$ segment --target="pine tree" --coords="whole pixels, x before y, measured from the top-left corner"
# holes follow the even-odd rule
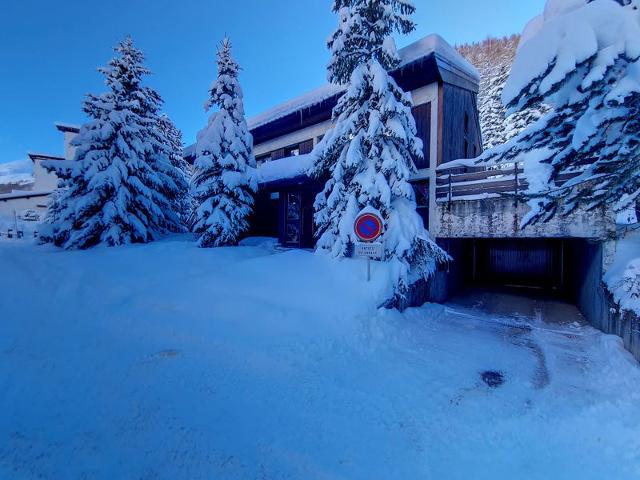
[[[339,16],[339,27],[327,43],[333,55],[328,68],[329,81],[348,87],[333,111],[335,126],[316,147],[314,172],[317,177],[329,176],[324,189],[317,197],[315,204],[315,222],[319,231],[318,249],[337,257],[349,255],[352,246],[357,240],[353,230],[354,221],[359,212],[366,208],[378,210],[387,224],[383,237],[385,248],[385,261],[396,263],[396,297],[402,296],[413,282],[432,275],[437,264],[448,260],[446,253],[430,240],[421,218],[416,211],[416,201],[409,179],[416,170],[414,162],[422,156],[422,145],[416,134],[415,122],[411,113],[412,101],[389,74],[400,62],[392,36],[395,31],[405,34],[415,29],[410,15],[416,10],[408,0],[335,0],[333,9]]]
[[[100,95],[88,95],[83,110],[91,120],[82,126],[74,142],[76,153],[73,162],[52,162],[49,166],[60,178],[59,190],[53,196],[41,241],[70,249],[84,249],[100,244],[112,246],[124,244],[149,242],[167,231],[180,229],[180,219],[172,202],[181,187],[174,181],[180,175],[172,169],[165,143],[158,127],[158,112],[162,102],[160,96],[152,89],[142,86],[142,78],[150,72],[143,65],[144,57],[141,51],[135,48],[131,38],[127,38],[114,49],[117,55],[107,66],[98,70],[105,76],[108,92]]]
[[[508,107],[514,112],[547,103],[553,110],[506,146],[486,152],[480,160],[489,163],[523,162],[530,187],[526,196],[532,209],[522,224],[549,220],[558,214],[566,215],[580,207],[591,210],[608,207],[624,222],[636,222],[640,195],[640,80],[637,63],[640,59],[640,25],[636,2],[629,0],[604,0],[589,2],[549,0],[540,21],[533,24],[535,28],[525,33],[527,40],[520,48],[503,96]]]
[[[217,53],[218,75],[210,90],[210,94],[204,109],[219,108],[210,117],[207,127],[200,131],[197,137],[193,196],[198,206],[195,213],[193,230],[199,238],[198,242],[200,247],[213,247],[236,244],[249,227],[248,218],[251,213],[254,201],[253,196],[257,188],[254,174],[255,162],[252,137],[248,130],[244,113],[243,96],[238,79],[239,67],[231,55],[231,42],[225,38]]]
[[[520,39],[519,34],[503,38],[488,38],[481,42],[458,46],[457,50],[471,63],[478,69],[481,78],[478,96],[478,108],[484,149],[489,149],[505,143],[542,117],[549,109],[545,104],[535,108],[527,108],[508,116],[502,101],[502,93],[513,64]]]
[[[167,114],[161,114],[158,120],[158,128],[164,141],[165,147],[163,153],[168,154],[169,163],[168,168],[164,169],[166,162],[161,161],[159,167],[164,170],[168,177],[172,179],[176,187],[175,189],[169,189],[166,195],[172,202],[173,209],[179,216],[181,220],[180,225],[173,225],[171,229],[179,232],[184,230],[184,225],[188,224],[191,213],[191,204],[189,192],[189,179],[191,176],[191,169],[183,154],[184,146],[180,130],[176,127]]]

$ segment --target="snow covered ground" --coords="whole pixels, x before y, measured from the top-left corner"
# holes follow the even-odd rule
[[[270,241],[253,241],[245,247],[201,250],[180,236],[157,244],[71,253],[17,242],[0,244],[0,479],[379,479],[634,479],[640,477],[640,370],[617,340],[577,323],[545,324],[543,315],[490,314],[475,305],[426,306],[403,313],[376,310],[385,291],[384,272],[376,265],[373,284],[364,283],[364,265],[358,261],[334,262],[306,251],[278,251]],[[505,383],[492,389],[480,379],[484,371],[502,372]]]

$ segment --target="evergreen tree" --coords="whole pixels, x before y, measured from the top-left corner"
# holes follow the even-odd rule
[[[207,126],[198,133],[196,147],[195,173],[193,181],[193,193],[197,208],[195,212],[193,230],[199,237],[198,244],[202,247],[213,247],[238,244],[239,237],[249,229],[248,217],[251,213],[254,201],[253,196],[257,188],[254,172],[255,160],[253,153],[253,141],[248,129],[244,113],[243,94],[238,79],[239,67],[231,55],[231,42],[225,38],[217,53],[218,75],[210,90],[210,95],[204,107],[207,111],[215,107],[219,109],[211,115]]]
[[[48,167],[60,177],[59,190],[53,196],[41,240],[66,248],[85,249],[99,244],[114,245],[147,242],[170,230],[180,230],[180,219],[172,202],[182,188],[174,180],[180,176],[170,164],[165,140],[158,129],[158,112],[162,101],[155,91],[142,85],[142,78],[150,72],[143,66],[144,56],[133,44],[132,38],[127,38],[114,49],[118,55],[99,71],[104,74],[109,92],[99,95],[88,95],[83,110],[91,120],[82,126],[74,142],[76,153],[73,161],[51,163]]]
[[[542,117],[550,109],[545,105],[541,105],[536,108],[529,108],[507,115],[506,109],[502,102],[502,93],[513,64],[520,39],[519,34],[502,38],[488,38],[481,42],[458,46],[457,50],[471,63],[477,68],[480,74],[480,86],[478,96],[478,108],[484,149],[488,149],[505,143]]]
[[[565,215],[580,207],[590,210],[610,207],[622,223],[636,222],[640,195],[640,95],[640,22],[637,2],[633,0],[548,0],[544,13],[525,33],[526,40],[520,48],[503,96],[505,103],[513,112],[547,103],[553,110],[507,145],[485,153],[480,161],[495,163],[524,162],[526,176],[530,186],[526,196],[532,209],[522,224],[552,219],[557,214]]]
[[[399,57],[391,35],[396,31],[405,34],[413,30],[414,25],[410,18],[415,9],[411,2],[404,0],[335,0],[333,9],[339,16],[339,27],[327,43],[333,55],[328,70],[330,82],[348,86],[333,112],[335,126],[316,147],[315,176],[329,178],[315,202],[315,222],[319,231],[318,249],[337,257],[349,255],[352,246],[357,240],[352,227],[358,213],[366,208],[378,210],[387,224],[383,238],[385,249],[384,260],[396,263],[396,297],[402,296],[412,283],[433,273],[437,264],[448,260],[447,254],[431,241],[417,212],[414,191],[408,180],[416,170],[414,162],[422,156],[422,143],[416,136],[416,127],[411,111],[412,101],[388,73],[399,65]]]
[[[191,169],[189,164],[184,158],[184,146],[180,130],[176,127],[167,114],[161,114],[158,120],[158,127],[161,135],[164,141],[165,147],[163,153],[168,155],[169,164],[164,163],[164,158],[160,157],[159,168],[165,170],[165,173],[170,177],[177,188],[167,190],[167,197],[172,201],[173,209],[180,217],[181,221],[181,225],[173,225],[172,231],[184,231],[184,225],[188,224],[189,219],[191,212],[191,204],[189,192],[189,179],[191,175]]]

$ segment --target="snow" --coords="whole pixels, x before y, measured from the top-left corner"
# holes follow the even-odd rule
[[[55,126],[58,130],[76,132],[76,133],[80,131],[81,126],[79,125],[62,122],[55,122]]]
[[[34,183],[33,168],[33,164],[28,158],[23,160],[13,161],[12,162],[0,163],[0,185],[7,184],[30,184]]]
[[[529,94],[547,94],[568,75],[576,71],[581,64],[599,53],[605,52],[615,58],[622,56],[635,60],[640,54],[640,26],[635,18],[616,2],[609,0],[599,0],[588,3],[583,0],[553,0],[547,2],[543,23],[536,19],[525,32],[525,40],[520,48],[503,93],[504,104],[508,104],[516,99],[529,84],[537,79]],[[558,105],[563,103],[575,90],[565,88],[559,94]]]
[[[202,250],[185,236],[153,244],[68,252],[52,248],[10,243],[0,245],[0,303],[3,307],[0,328],[0,479],[66,478],[281,479],[503,479],[636,479],[640,473],[640,368],[622,348],[620,340],[576,323],[546,324],[542,314],[532,318],[465,307],[429,305],[403,313],[376,309],[385,288],[380,263],[373,262],[373,283],[366,284],[364,261],[337,261],[305,251],[273,251],[273,243],[263,239],[249,241],[250,246]],[[494,390],[483,383],[479,374],[489,369],[503,373],[506,382]]]
[[[627,234],[625,238],[617,240],[614,261],[605,274],[604,280],[613,296],[615,301],[619,304],[622,310],[632,311],[640,316],[640,232],[636,231]]]
[[[38,196],[45,196],[50,194],[54,191],[50,190],[17,190],[10,193],[4,194],[0,194],[0,200],[33,197]]]
[[[432,34],[398,51],[402,67],[433,53],[473,78],[479,80],[479,75],[476,69],[457,52],[440,35]],[[303,109],[312,107],[344,91],[344,87],[331,84],[327,84],[308,93],[276,106],[248,120],[249,129],[252,130]]]
[[[459,53],[442,37],[436,34],[431,34],[404,48],[399,50],[402,65],[406,65],[430,54],[433,53],[475,80],[480,81],[480,76],[478,70]]]
[[[261,184],[286,179],[290,179],[307,175],[314,164],[314,156],[310,154],[300,154],[302,155],[293,156],[266,162],[257,167],[257,181]]]
[[[248,128],[252,130],[286,116],[299,110],[311,107],[322,102],[343,91],[343,87],[330,84],[328,84],[313,90],[305,94],[276,106],[262,113],[248,119]]]

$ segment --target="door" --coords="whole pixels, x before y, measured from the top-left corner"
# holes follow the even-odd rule
[[[288,247],[300,247],[302,239],[302,209],[301,194],[298,192],[290,192],[286,194],[285,217],[284,245]]]

